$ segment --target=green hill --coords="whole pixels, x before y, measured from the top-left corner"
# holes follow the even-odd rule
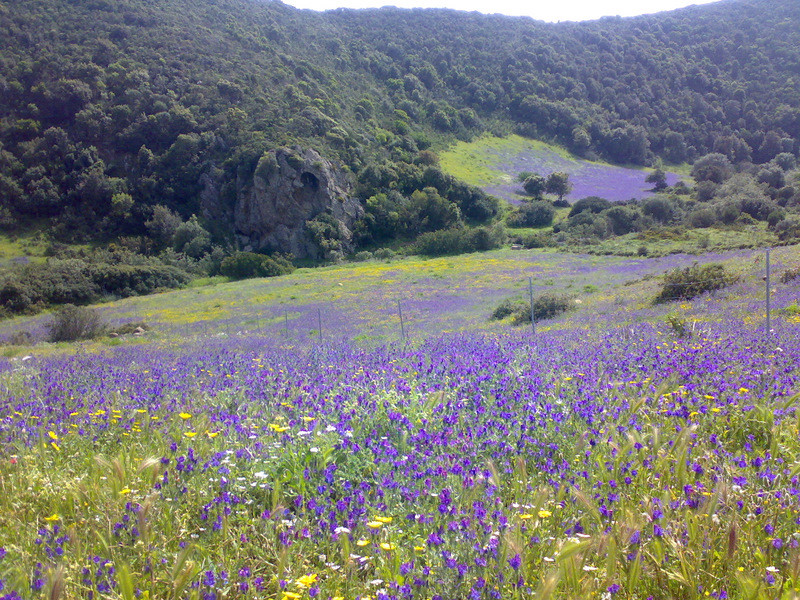
[[[331,261],[358,250],[401,244],[440,229],[496,222],[501,212],[497,200],[441,171],[436,154],[458,140],[469,140],[487,131],[502,136],[512,132],[557,142],[583,157],[646,166],[697,161],[712,153],[743,174],[758,175],[773,205],[747,213],[762,221],[779,206],[798,204],[790,179],[772,168],[782,156],[781,169],[790,172],[800,145],[800,7],[794,1],[731,1],[644,17],[558,24],[445,10],[339,10],[323,13],[297,10],[279,2],[220,0],[144,2],[3,0],[0,4],[0,227],[11,237],[33,225],[47,230],[54,255],[64,258],[60,243],[114,243],[139,260],[204,273],[218,273],[221,261],[237,249],[292,253],[297,258]]]

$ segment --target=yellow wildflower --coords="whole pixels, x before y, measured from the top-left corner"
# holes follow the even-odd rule
[[[546,518],[551,516],[553,512],[543,509],[538,511],[538,514],[539,518]]]
[[[308,574],[301,577],[296,580],[296,584],[305,587],[310,587],[316,582],[317,578],[317,574]]]

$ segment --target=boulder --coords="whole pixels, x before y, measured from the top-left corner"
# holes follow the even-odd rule
[[[253,175],[252,184],[242,189],[238,195],[234,211],[234,222],[238,239],[245,250],[265,251],[278,251],[291,254],[298,258],[324,259],[324,252],[312,238],[305,223],[325,213],[337,222],[342,250],[352,250],[352,226],[364,212],[359,200],[351,196],[352,184],[346,173],[311,149],[292,147],[268,151],[260,159]]]

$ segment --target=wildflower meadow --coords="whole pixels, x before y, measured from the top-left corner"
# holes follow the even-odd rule
[[[428,319],[410,339],[356,339],[350,326],[323,339],[282,335],[279,308],[273,325],[245,332],[242,320],[204,336],[183,326],[112,343],[41,345],[0,361],[0,598],[258,599],[298,600],[576,598],[664,600],[676,598],[794,599],[800,597],[800,327],[795,310],[800,280],[776,281],[771,332],[758,314],[763,286],[754,256],[731,255],[744,276],[731,290],[671,306],[645,304],[655,288],[644,264],[593,284],[590,269],[569,271],[585,302],[576,312],[540,323],[537,332],[488,321],[489,305],[480,326],[453,328],[453,321]],[[107,307],[108,316],[158,301],[153,296]],[[369,265],[329,271],[327,277],[343,282]],[[306,274],[277,278],[275,285],[292,291]],[[663,315],[677,313],[693,325],[673,328]],[[789,265],[798,252],[788,248],[776,257]],[[516,289],[512,283],[490,296],[492,302]],[[630,303],[616,302],[621,290],[630,290]],[[211,303],[236,313],[219,295]],[[246,287],[231,287],[214,293],[243,293]],[[341,290],[344,305],[352,304],[346,284]]]

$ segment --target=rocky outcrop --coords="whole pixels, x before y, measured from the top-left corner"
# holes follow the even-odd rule
[[[324,251],[310,233],[305,223],[322,215],[337,224],[342,250],[349,250],[352,242],[352,226],[363,213],[361,203],[351,196],[352,185],[346,174],[313,150],[294,147],[271,150],[262,156],[255,170],[251,184],[239,192],[234,212],[236,233],[243,247],[248,250],[274,250],[292,254],[298,258],[325,258]]]

